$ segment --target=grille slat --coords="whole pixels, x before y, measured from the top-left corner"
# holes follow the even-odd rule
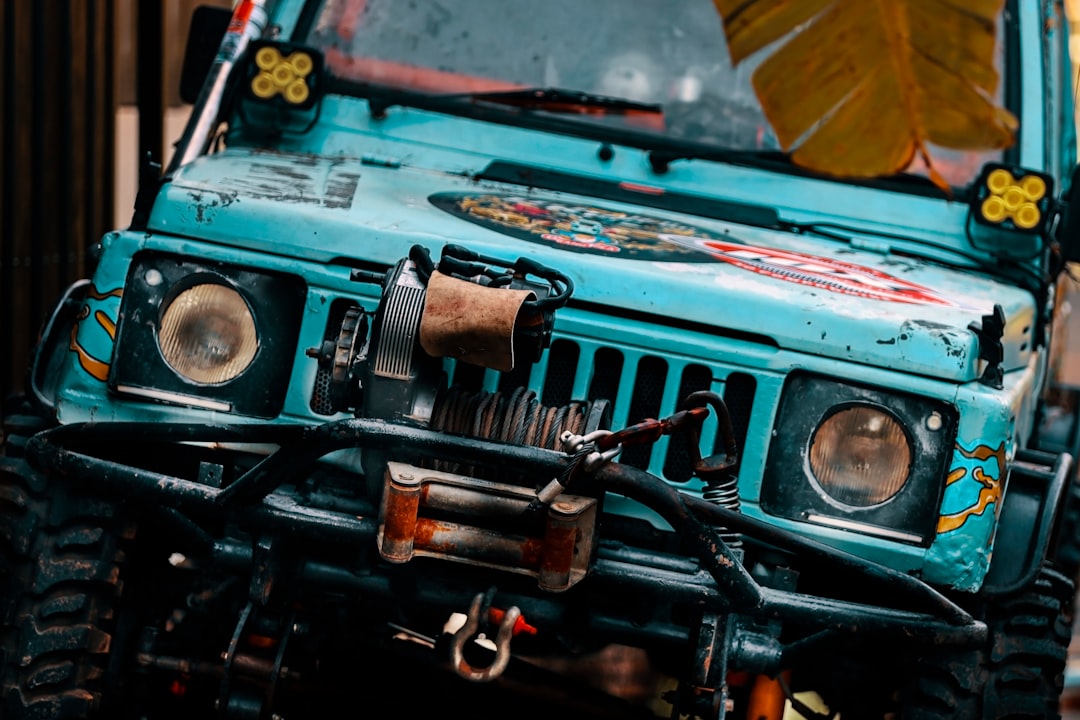
[[[618,395],[620,378],[623,372],[624,358],[623,354],[614,348],[602,347],[595,353],[594,360],[590,375],[591,380],[587,399],[591,401],[598,399],[607,399],[613,401]]]
[[[712,389],[723,383],[723,397],[728,407],[740,455],[747,436],[756,388],[756,378],[744,372],[725,373],[723,368],[696,363],[684,364],[655,355],[633,356],[611,346],[584,347],[573,340],[557,339],[549,352],[543,387],[539,389],[545,405],[564,404],[574,399],[571,395],[576,380],[588,378],[587,399],[591,401],[603,398],[611,401],[613,430],[651,418],[663,418],[677,411],[679,402],[692,392]],[[674,483],[684,483],[692,478],[685,437],[677,432],[653,445],[627,446],[619,457],[619,462],[651,471]],[[718,422],[710,417],[703,429],[703,437],[714,437],[712,443],[705,442],[701,449],[703,456],[724,450]]]
[[[670,436],[664,462],[663,471],[666,478],[673,482],[686,482],[692,478],[692,471],[687,453],[688,445],[686,435],[677,433]],[[675,402],[678,403],[692,392],[711,389],[712,379],[712,374],[708,367],[701,365],[693,364],[687,366],[683,369]]]
[[[566,340],[556,340],[552,344],[548,354],[548,365],[541,397],[542,403],[547,406],[561,406],[570,402],[575,378],[577,374],[581,354],[579,344]]]
[[[656,356],[644,356],[639,363],[634,383],[634,389],[628,414],[629,421],[632,425],[649,418],[661,418],[661,403],[667,378],[668,364],[664,359]],[[625,447],[621,456],[621,462],[644,470],[649,466],[653,447],[647,443]]]

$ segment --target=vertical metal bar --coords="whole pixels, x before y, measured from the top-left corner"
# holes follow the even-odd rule
[[[74,279],[76,259],[74,249],[82,243],[81,233],[86,226],[87,198],[85,183],[87,161],[90,145],[85,142],[86,128],[90,121],[90,99],[93,95],[89,73],[91,62],[88,51],[90,46],[88,32],[89,2],[69,4],[67,26],[65,74],[67,88],[65,92],[66,101],[69,111],[69,132],[65,133],[64,141],[67,169],[65,186],[69,208],[62,236],[57,245],[55,274],[58,287],[56,295]]]
[[[136,15],[136,55],[137,59],[136,82],[136,101],[138,109],[138,188],[150,187],[157,183],[160,173],[160,167],[163,160],[164,112],[163,75],[164,68],[163,2],[139,2],[134,4]],[[151,163],[157,163],[156,169]]]
[[[88,67],[88,75],[92,80],[94,91],[86,110],[91,120],[87,125],[86,135],[89,160],[84,185],[87,194],[89,211],[86,228],[82,234],[78,258],[80,275],[86,274],[85,249],[114,225],[114,202],[116,171],[114,151],[115,147],[116,95],[114,77],[116,0],[90,0],[90,13],[88,17],[88,31],[93,40],[89,55],[92,65]]]
[[[10,346],[12,316],[15,312],[12,276],[12,252],[14,192],[14,126],[16,121],[14,106],[14,9],[12,3],[2,3],[0,7],[0,337],[8,338]],[[6,410],[6,399],[11,383],[13,363],[11,353],[0,352],[0,410]]]
[[[30,68],[33,79],[33,125],[30,130],[32,159],[25,170],[30,176],[30,235],[18,239],[23,245],[22,257],[23,263],[22,273],[26,279],[27,296],[23,310],[22,347],[32,346],[35,325],[41,314],[42,300],[42,246],[52,229],[44,211],[46,198],[56,204],[55,187],[46,168],[57,160],[57,153],[45,139],[55,133],[59,119],[54,116],[50,95],[55,89],[50,86],[55,65],[47,55],[46,9],[42,3],[34,3],[31,12],[31,43]]]
[[[66,209],[64,213],[53,213],[55,225],[44,260],[45,284],[42,299],[46,306],[40,319],[42,323],[47,319],[44,315],[59,296],[69,280],[68,267],[68,250],[74,241],[75,228],[82,222],[76,200],[81,189],[78,185],[79,179],[75,172],[77,153],[81,158],[82,148],[75,145],[75,129],[82,124],[83,103],[75,104],[75,95],[78,91],[80,99],[85,91],[85,82],[76,83],[75,76],[82,73],[82,57],[76,60],[75,33],[75,16],[82,8],[82,3],[69,3],[59,12],[54,11],[52,16],[57,25],[51,44],[57,49],[54,54],[58,58],[55,84],[59,97],[54,98],[54,106],[59,112],[59,137],[56,145],[61,150],[55,168],[60,168],[59,176],[53,178],[54,186]]]

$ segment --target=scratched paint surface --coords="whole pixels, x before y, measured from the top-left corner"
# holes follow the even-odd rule
[[[348,209],[352,204],[360,176],[358,168],[345,159],[322,159],[309,155],[266,152],[254,152],[249,163],[232,167],[215,182],[216,187],[188,191],[187,203],[197,223],[208,224],[213,222],[219,211],[247,198],[251,198],[286,204],[299,204],[330,209]]]

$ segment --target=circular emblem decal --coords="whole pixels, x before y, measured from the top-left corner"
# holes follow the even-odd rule
[[[669,237],[691,237],[721,239],[720,235],[698,227],[670,220],[559,200],[510,194],[440,193],[428,198],[437,207],[476,224],[525,240],[581,252],[639,260],[674,262],[715,262],[716,258],[691,246],[671,241]]]

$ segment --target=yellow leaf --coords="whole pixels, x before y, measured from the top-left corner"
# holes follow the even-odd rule
[[[961,150],[996,150],[1013,144],[1018,123],[1013,115],[993,101],[1000,78],[995,68],[996,26],[1005,0],[713,0],[723,19],[731,61],[736,64],[773,43],[778,44],[752,74],[755,92],[781,144],[796,164],[824,173],[846,177],[875,177],[903,171],[918,152],[927,166],[931,179],[948,191],[948,187],[933,168],[928,145]]]

